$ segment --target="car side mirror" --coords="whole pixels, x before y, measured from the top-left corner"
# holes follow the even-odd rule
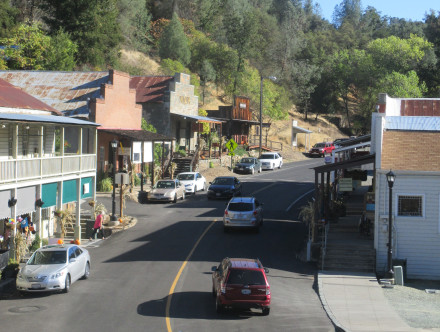
[[[72,263],[76,262],[76,258],[73,258],[69,259],[70,263]]]
[[[269,273],[269,269],[268,268],[264,268],[265,273],[268,274]]]
[[[218,270],[217,267],[218,266],[213,266],[211,269],[212,272],[216,272]]]

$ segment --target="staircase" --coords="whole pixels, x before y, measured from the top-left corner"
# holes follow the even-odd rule
[[[192,156],[188,157],[185,157],[173,158],[172,162],[177,164],[176,168],[174,172],[174,176],[175,176],[180,173],[185,172],[190,172],[191,170],[191,166]],[[165,178],[169,178],[171,177],[169,169],[168,168],[164,175]]]
[[[325,270],[350,271],[357,272],[375,272],[375,260],[376,254],[373,241],[373,231],[372,229],[369,236],[359,233],[359,220],[362,214],[363,208],[363,198],[367,188],[362,187],[355,190],[347,200],[346,205],[347,216],[339,218],[337,223],[331,223],[327,239],[327,245],[324,260],[324,266],[322,266],[323,255],[321,255],[319,267]]]
[[[87,224],[89,224],[89,228],[93,228],[93,224],[94,222],[89,215],[86,214],[84,215],[81,214],[81,218],[80,222],[81,228],[81,238],[84,239],[88,238],[89,235],[87,231]],[[74,229],[69,227],[68,227],[66,231],[65,238],[74,239]],[[91,223],[91,227],[90,225]]]

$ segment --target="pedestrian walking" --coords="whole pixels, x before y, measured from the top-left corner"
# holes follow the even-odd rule
[[[93,228],[93,232],[89,240],[92,240],[95,236],[95,234],[99,234],[99,231],[102,235],[102,239],[104,240],[105,239],[104,235],[103,222],[103,216],[102,211],[100,211],[95,220],[94,226]]]

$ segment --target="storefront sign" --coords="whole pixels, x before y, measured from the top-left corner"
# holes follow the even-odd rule
[[[352,191],[353,189],[353,187],[352,178],[343,178],[339,180],[339,191]]]

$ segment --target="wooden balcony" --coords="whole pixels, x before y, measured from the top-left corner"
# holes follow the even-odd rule
[[[17,182],[27,180],[41,179],[71,174],[83,173],[92,171],[96,172],[96,155],[91,154],[89,155],[69,155],[61,157],[41,157],[0,161],[0,184],[4,184]]]

